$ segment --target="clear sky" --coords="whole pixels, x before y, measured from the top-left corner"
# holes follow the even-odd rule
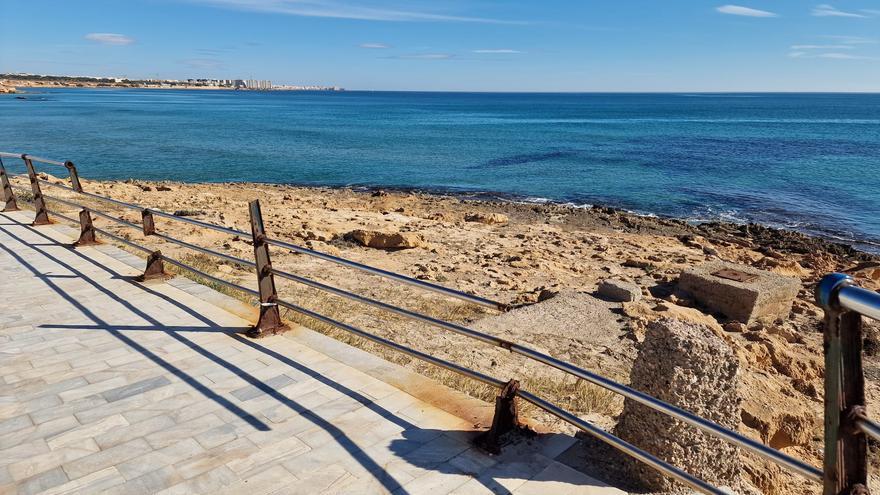
[[[152,77],[183,79],[193,77],[270,79],[276,83],[338,85],[349,89],[491,91],[880,91],[880,0],[840,0],[831,5],[802,0],[751,0],[730,4],[708,0],[235,0],[0,0],[0,71],[143,78]]]

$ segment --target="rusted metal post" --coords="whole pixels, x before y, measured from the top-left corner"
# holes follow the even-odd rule
[[[137,278],[142,281],[157,279],[166,279],[171,277],[164,269],[163,256],[161,251],[157,250],[148,255],[147,264],[143,275]],[[149,236],[156,233],[154,218],[152,214],[149,210],[145,209],[142,212],[142,224],[144,236]]]
[[[18,209],[13,190],[10,183],[9,179],[2,161],[0,158],[0,186],[2,186],[3,198],[5,205],[3,211],[17,211]]]
[[[137,278],[140,281],[145,281],[157,279],[166,279],[170,277],[170,275],[164,271],[163,255],[158,249],[150,254],[147,259],[147,265],[143,274]]]
[[[282,321],[277,303],[278,298],[273,275],[269,252],[259,201],[255,200],[249,203],[249,211],[255,257],[260,300],[260,311],[258,323],[247,334],[252,337],[258,337],[280,333],[289,329]]]
[[[91,216],[89,210],[83,208],[79,213],[81,232],[79,239],[74,244],[74,246],[81,246],[98,244],[99,243],[96,237],[96,231],[93,225]]]
[[[83,188],[82,188],[76,167],[72,161],[66,161],[64,165],[68,170],[72,188],[77,192],[83,192]]]
[[[841,274],[835,274],[825,277],[816,289],[817,302],[825,309],[824,332],[825,372],[825,407],[824,484],[823,495],[864,495],[869,493],[867,487],[867,439],[856,424],[857,417],[865,414],[864,378],[862,360],[862,318],[860,314],[840,307],[837,296],[841,288],[852,284],[852,278]]]
[[[149,210],[145,209],[142,212],[142,220],[143,232],[144,236],[147,236],[155,234],[155,223],[154,218],[152,214]]]
[[[504,434],[512,430],[519,429],[530,431],[523,427],[519,420],[516,399],[517,392],[521,384],[516,380],[510,380],[501,391],[496,398],[495,411],[491,428],[486,432],[480,435],[475,441],[478,446],[491,454],[496,455],[501,453],[500,437]]]
[[[21,157],[25,164],[34,197],[34,203],[36,215],[32,225],[43,225],[51,223],[48,216],[48,211],[45,202],[32,161],[25,153]]]

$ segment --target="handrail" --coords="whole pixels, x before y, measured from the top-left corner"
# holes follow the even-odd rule
[[[246,260],[222,253],[190,243],[159,233],[154,233],[150,235],[171,243],[176,244],[183,247],[219,258],[232,263],[253,268],[257,267],[253,261]]]
[[[46,164],[61,166],[66,166],[65,162],[39,157],[34,156],[27,154],[21,156],[22,158],[26,158],[32,161],[38,162]]]
[[[716,488],[686,472],[583,420],[552,403],[524,390],[518,390],[517,395],[525,400],[592,435],[597,438],[645,463],[663,473],[703,493],[711,495],[729,495],[724,491]],[[501,389],[506,383],[484,374],[396,343],[286,301],[280,299],[277,304],[373,342],[481,382]]]
[[[261,283],[259,291],[213,276],[186,264],[104,230],[87,225],[96,231],[208,280],[259,298],[262,310],[274,306],[284,307],[373,342],[497,388],[505,388],[505,382],[482,373],[413,349],[281,299],[274,294],[274,281],[271,285],[272,296],[267,299],[263,291],[263,277],[275,275],[341,297],[503,348],[611,391],[701,430],[720,439],[763,457],[809,479],[822,481],[822,470],[676,406],[604,377],[526,346],[456,324],[351,292],[271,267],[266,250],[261,262],[259,250],[271,245],[359,270],[479,305],[501,309],[507,306],[495,301],[313,250],[266,236],[262,229],[262,218],[255,227],[253,207],[251,213],[253,233],[249,233],[148,208],[33,177],[35,173],[31,167],[29,172],[36,197],[44,198],[35,184],[41,183],[71,191],[86,197],[141,211],[144,216],[144,225],[139,225],[77,203],[56,197],[45,197],[83,210],[82,216],[90,212],[130,228],[140,230],[146,235],[256,270]],[[517,396],[679,481],[703,493],[716,495],[724,492],[581,419],[569,412],[525,390],[514,390]],[[199,246],[155,231],[151,218],[149,229],[146,221],[151,214],[236,236],[252,237],[257,255],[257,263]],[[835,296],[836,304],[847,304],[880,315],[880,295],[841,283]],[[863,415],[855,415],[857,428],[871,435],[880,434],[880,426]],[[56,162],[24,155],[0,152],[0,156],[19,157],[38,162],[65,165],[70,162]],[[54,212],[50,212],[75,224],[76,219]],[[260,215],[257,203],[256,216]]]
[[[244,292],[253,296],[259,296],[259,292],[255,290],[230,282],[206,273],[172,258],[162,255],[161,258],[171,264],[183,269],[190,271],[200,277],[230,288]]]
[[[503,310],[507,308],[505,304],[485,298],[392,272],[331,255],[279,240],[267,238],[266,243],[284,248],[297,253],[303,254],[369,273],[398,281],[403,283],[490,308]],[[158,210],[141,206],[88,192],[78,192],[94,199],[106,201],[122,207],[142,211],[147,211],[158,216],[221,232],[229,235],[249,237],[251,235],[243,231],[193,219],[178,216]],[[73,188],[40,179],[42,183],[76,192]]]
[[[370,273],[401,282],[410,285],[469,302],[483,306],[502,310],[507,309],[507,305],[485,298],[442,286],[374,267],[316,251],[283,241],[268,238],[264,240],[269,244],[284,248],[297,253],[304,254],[324,260]]]
[[[308,286],[397,314],[413,320],[420,321],[441,328],[496,346],[504,348],[512,352],[542,363],[626,397],[652,409],[661,412],[710,434],[771,460],[809,479],[820,481],[823,473],[817,468],[729,429],[716,424],[692,413],[609,379],[525,346],[462,326],[378,301],[273,268],[272,273]]]

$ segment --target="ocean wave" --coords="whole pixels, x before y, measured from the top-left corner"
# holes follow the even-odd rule
[[[880,125],[880,119],[800,119],[770,118],[765,119],[757,118],[608,118],[603,119],[589,118],[471,118],[465,117],[442,120],[433,119],[422,121],[426,125],[436,125],[440,124],[455,125],[527,124],[531,125],[540,124],[629,124],[662,123],[703,124],[792,124],[815,125]]]

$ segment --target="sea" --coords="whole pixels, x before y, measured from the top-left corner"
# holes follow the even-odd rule
[[[265,92],[137,89],[35,88],[16,95],[0,95],[0,150],[75,161],[82,176],[94,179],[140,179],[197,182],[249,182],[412,189],[484,198],[541,203],[556,202],[578,206],[607,205],[645,214],[674,217],[695,221],[757,222],[845,242],[869,251],[880,252],[880,94],[708,94],[702,93],[612,94],[445,93],[439,92]],[[3,160],[10,172],[22,172],[21,160]]]

